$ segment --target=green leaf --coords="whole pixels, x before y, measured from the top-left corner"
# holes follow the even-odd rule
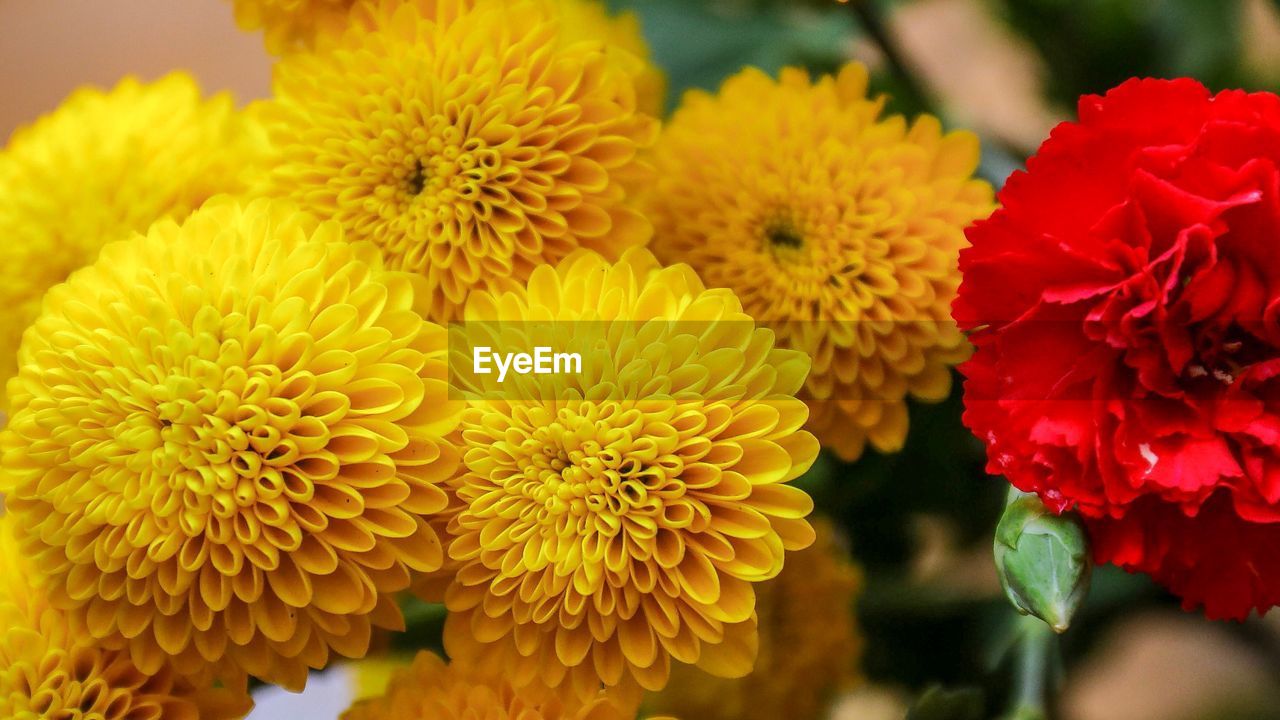
[[[851,16],[834,2],[824,7],[725,0],[698,2],[686,0],[612,0],[609,4],[614,11],[629,10],[637,14],[656,61],[669,74],[668,101],[672,108],[687,89],[715,90],[728,77],[748,66],[756,66],[773,75],[785,65],[799,65],[826,71],[837,66],[845,54],[845,46],[854,29]]]
[[[393,635],[392,648],[404,651],[415,651],[419,649],[430,649],[439,652],[443,652],[443,627],[447,614],[445,606],[437,603],[428,603],[410,594],[405,594],[400,600],[400,605],[405,624],[405,632]]]
[[[1073,107],[1081,94],[1104,92],[1131,77],[1193,77],[1216,89],[1247,84],[1240,45],[1243,0],[990,0],[1004,18],[1034,46],[1044,58],[1050,94],[1067,107]]]
[[[1170,74],[1184,75],[1197,78],[1216,89],[1241,84],[1239,60],[1242,55],[1240,41],[1241,3],[1237,0],[1165,0],[1163,11],[1152,18],[1160,43],[1160,47]]]

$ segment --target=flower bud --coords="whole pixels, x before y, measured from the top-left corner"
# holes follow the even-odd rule
[[[1087,540],[1082,525],[1074,514],[1054,515],[1035,495],[1022,493],[1015,490],[996,528],[994,547],[995,560],[1002,585],[1008,598],[1018,611],[1041,619],[1059,633],[1064,632],[1088,593],[1092,568]]]

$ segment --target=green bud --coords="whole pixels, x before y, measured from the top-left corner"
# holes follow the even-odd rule
[[[1081,523],[1074,514],[1055,515],[1044,506],[1036,496],[1013,490],[995,532],[994,557],[1002,585],[1009,600],[1020,613],[1032,615],[1042,620],[1059,633],[1065,631],[1088,593],[1092,568],[1087,540]]]

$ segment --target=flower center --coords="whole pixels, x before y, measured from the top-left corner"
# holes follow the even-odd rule
[[[325,428],[318,418],[305,415],[299,402],[314,389],[305,376],[285,378],[278,367],[267,365],[218,367],[216,363],[190,357],[185,364],[152,389],[150,407],[138,407],[126,417],[120,437],[126,466],[151,482],[143,491],[154,495],[153,504],[171,508],[178,521],[175,530],[190,538],[201,534],[218,544],[236,546],[254,546],[267,525],[290,526],[291,499],[311,493],[311,484],[300,474],[299,465],[323,452]]]
[[[1250,366],[1274,357],[1275,349],[1246,330],[1233,324],[1224,330],[1211,327],[1203,328],[1195,336],[1195,354],[1193,359],[1183,370],[1184,377],[1192,381],[1214,382],[1229,386]]]
[[[583,438],[581,430],[595,431],[593,427],[570,428],[558,423],[535,433],[533,440],[544,448],[532,458],[538,474],[537,482],[526,486],[526,495],[544,508],[541,518],[542,525],[557,526],[563,517],[581,518],[590,515],[601,517],[608,526],[616,528],[623,517],[631,513],[645,513],[660,510],[660,502],[650,498],[648,489],[639,476],[643,465],[615,443],[605,448],[596,438]]]
[[[501,198],[502,194],[488,187],[496,181],[500,183],[499,172],[502,168],[502,156],[482,138],[470,137],[443,115],[434,115],[424,125],[408,133],[407,144],[399,144],[400,166],[394,183],[403,194],[401,211],[406,212],[420,203],[428,218],[443,220],[449,217],[458,220],[488,219],[493,201]]]
[[[770,248],[776,251],[782,249],[797,250],[804,246],[804,237],[790,221],[775,221],[767,225],[765,229],[765,237]]]
[[[685,527],[698,512],[678,478],[684,463],[673,451],[678,443],[677,435],[636,438],[641,431],[653,432],[652,419],[639,411],[604,402],[573,409],[560,408],[553,417],[539,417],[517,444],[502,449],[509,458],[494,475],[503,494],[518,502],[490,504],[482,510],[472,507],[476,515],[508,518],[514,525],[507,536],[512,545],[521,545],[565,576],[572,574],[578,562],[604,562],[606,551],[616,573],[638,556],[647,556],[660,527]]]
[[[418,196],[423,192],[426,181],[426,171],[420,158],[414,162],[414,168],[408,179],[409,193],[413,196]]]

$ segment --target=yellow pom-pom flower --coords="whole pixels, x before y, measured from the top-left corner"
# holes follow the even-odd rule
[[[116,720],[218,720],[242,717],[251,704],[246,694],[194,684],[165,666],[147,674],[139,670],[124,652],[100,648],[74,624],[73,619],[53,608],[33,586],[37,577],[17,544],[13,517],[0,517],[0,716],[9,720],[38,720],[49,718]]]
[[[346,26],[349,9],[357,0],[232,0],[236,23],[243,29],[249,31],[263,30],[265,44],[268,52],[278,55],[312,47],[318,38],[338,36]]]
[[[539,0],[562,16],[562,29],[567,41],[603,42],[605,50],[620,67],[635,79],[638,107],[655,116],[661,114],[666,86],[665,76],[651,60],[650,50],[641,31],[639,20],[631,11],[612,16],[600,0]],[[347,27],[350,9],[359,0],[232,0],[237,23],[245,30],[264,30],[267,50],[278,55],[301,49],[312,49],[337,39]]]
[[[785,567],[777,577],[758,586],[757,602],[760,630],[759,656],[752,674],[736,679],[715,678],[692,667],[676,667],[666,689],[645,702],[654,709],[698,720],[818,720],[826,716],[832,696],[853,684],[861,642],[853,616],[853,602],[861,586],[861,575],[839,543],[835,528],[828,522],[814,522],[818,537],[813,546],[789,555]]]
[[[287,56],[276,68],[276,98],[261,106],[261,114],[281,158],[263,182],[262,193],[290,197],[319,218],[338,220],[351,240],[373,240],[391,268],[423,274],[430,289],[428,317],[438,323],[453,320],[473,288],[501,291],[517,288],[537,265],[555,262],[581,246],[614,258],[626,247],[646,243],[652,230],[648,222],[630,205],[632,189],[648,167],[637,155],[656,138],[657,120],[638,110],[634,80],[602,41],[576,41],[557,2],[546,0],[387,0],[356,5],[347,31],[326,50]]]
[[[161,217],[183,218],[213,194],[242,192],[251,169],[262,156],[266,145],[258,126],[235,108],[231,97],[223,93],[204,100],[194,79],[183,73],[174,73],[150,84],[127,78],[110,91],[86,88],[71,94],[56,111],[15,132],[8,147],[0,153],[0,308],[0,386],[16,372],[15,357],[22,333],[38,313],[44,292],[96,257],[103,245],[143,231]]]
[[[647,204],[655,223],[654,251],[663,262],[689,262],[709,286],[734,288],[748,313],[778,331],[782,343],[810,354],[814,364],[803,395],[811,406],[810,430],[845,459],[857,459],[868,442],[881,452],[901,449],[908,428],[907,395],[935,401],[949,394],[951,366],[967,357],[968,343],[950,318],[949,307],[958,285],[957,259],[967,225],[993,209],[991,186],[972,177],[979,157],[978,139],[969,132],[943,133],[937,120],[924,115],[909,126],[900,116],[881,118],[883,99],[867,99],[867,72],[863,66],[849,63],[838,74],[812,82],[802,70],[785,69],[778,82],[752,68],[728,80],[717,96],[691,91],[673,117],[655,151],[658,180]]]
[[[450,346],[452,368],[468,367],[467,348],[482,342],[495,352],[546,347],[580,358],[581,371],[498,378],[497,374],[454,374],[468,401],[460,430],[464,470],[452,483],[448,553],[457,570],[446,593],[445,647],[452,657],[502,669],[516,686],[543,684],[588,699],[603,686],[627,697],[665,685],[672,660],[699,665],[720,677],[746,674],[754,662],[756,626],[753,584],[778,574],[786,551],[805,547],[814,537],[805,519],[813,504],[806,493],[786,483],[804,473],[817,455],[817,441],[803,428],[807,407],[792,395],[801,387],[809,363],[802,353],[776,348],[772,331],[757,327],[728,289],[707,290],[688,266],[661,267],[646,249],[632,249],[614,265],[587,250],[534,271],[526,289],[473,295]]]
[[[602,694],[584,703],[540,689],[518,688],[502,678],[500,673],[483,673],[475,666],[447,664],[435,654],[424,651],[418,654],[412,665],[397,672],[383,695],[357,702],[341,716],[341,720],[528,720],[631,720],[635,713],[626,713]]]
[[[50,602],[76,616],[107,647],[127,647],[137,667],[152,674],[171,658],[180,672],[238,679],[245,673],[294,689],[304,685],[307,668],[323,667],[333,652],[350,658],[366,653],[372,625],[395,628],[403,622],[391,595],[408,586],[411,572],[436,570],[442,563],[441,542],[426,521],[448,502],[441,484],[457,469],[457,451],[442,439],[459,421],[458,403],[448,403],[445,330],[422,320],[414,305],[414,275],[384,271],[375,247],[345,242],[336,223],[315,224],[286,203],[256,201],[246,206],[216,198],[182,224],[158,222],[147,235],[109,245],[97,262],[51,290],[19,353],[20,373],[9,385],[13,413],[1,437],[0,487],[8,509],[25,526],[24,550],[46,574]]]
[[[640,110],[656,117],[661,116],[665,102],[666,76],[653,62],[650,49],[642,33],[640,19],[635,13],[628,11],[612,16],[601,0],[543,0],[554,6],[562,15],[562,30],[567,42],[603,42],[605,51],[619,68],[634,79],[637,105]]]

